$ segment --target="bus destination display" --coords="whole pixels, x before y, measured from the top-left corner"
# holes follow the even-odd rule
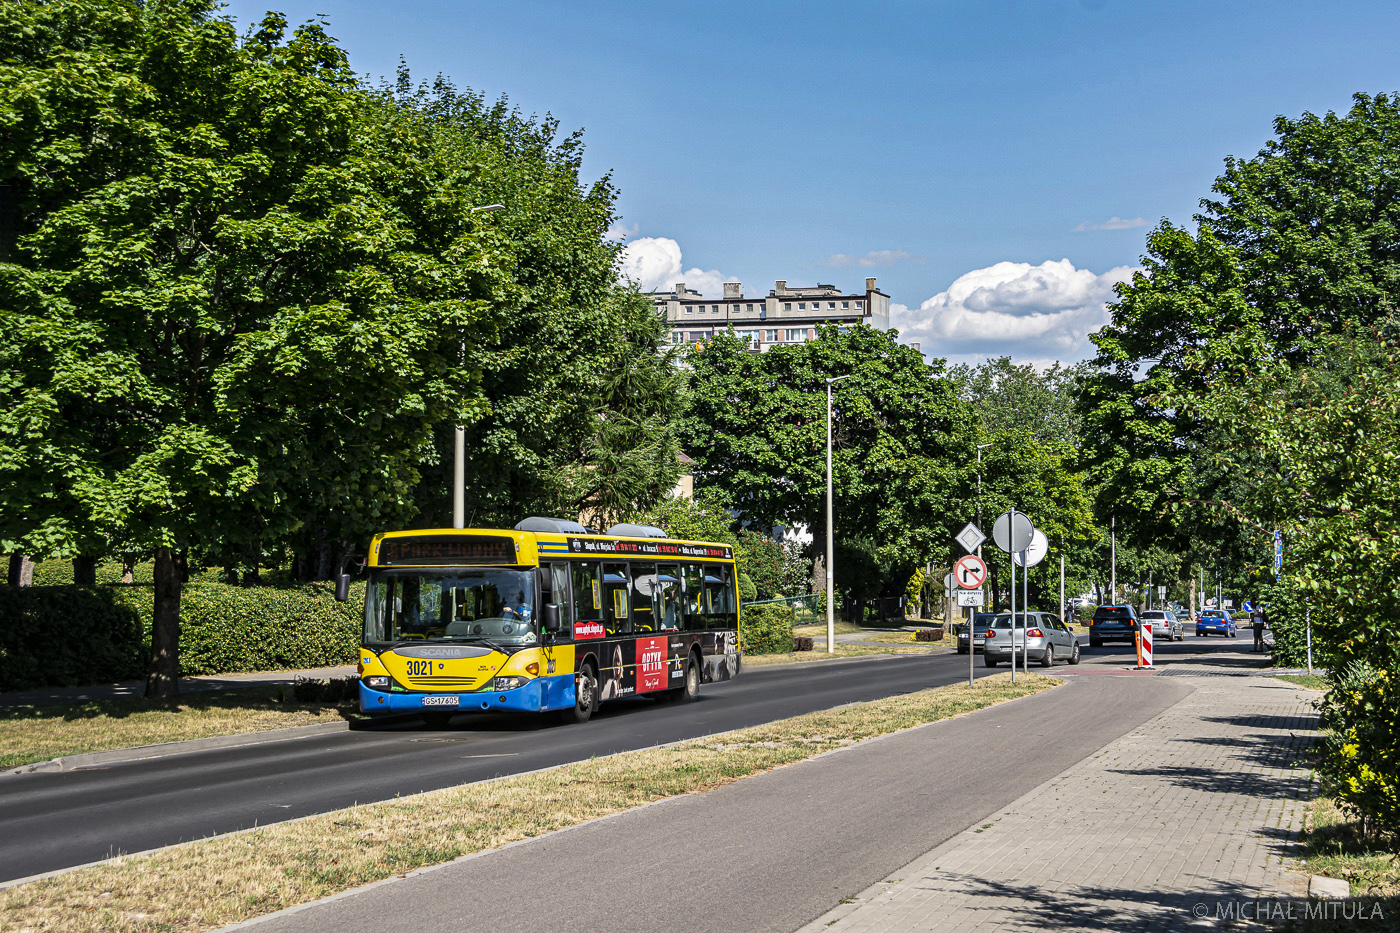
[[[388,539],[380,543],[378,562],[379,566],[402,565],[505,564],[517,563],[513,539],[506,537],[451,536],[425,536],[419,537]]]
[[[599,540],[568,537],[569,554],[604,555],[631,555],[657,557],[732,559],[732,549],[727,546],[706,546],[680,543],[666,540],[646,541]]]

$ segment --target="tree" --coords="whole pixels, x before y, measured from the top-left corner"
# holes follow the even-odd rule
[[[946,551],[963,509],[957,504],[969,487],[973,434],[972,410],[958,398],[940,363],[928,364],[917,351],[896,343],[897,334],[857,326],[844,332],[829,326],[813,341],[757,353],[728,333],[690,352],[692,404],[681,431],[686,452],[696,460],[696,488],[721,488],[745,519],[760,528],[805,525],[824,543],[825,515],[826,377],[854,376],[835,387],[833,446],[836,522],[842,539],[875,541],[881,563],[890,564],[900,593],[911,571],[932,553]]]
[[[949,368],[949,376],[957,383],[959,395],[978,411],[988,435],[994,436],[1003,432],[1018,432],[1029,436],[1041,443],[1066,443],[1077,446],[1080,432],[1080,416],[1075,407],[1076,383],[1086,369],[1082,363],[1067,367],[1057,362],[1041,373],[1031,364],[1014,364],[1009,357],[989,358],[980,365],[958,364]]]
[[[0,165],[8,189],[0,277],[0,395],[0,509],[5,549],[81,553],[102,538],[154,552],[156,564],[150,695],[177,693],[181,554],[253,547],[261,537],[286,538],[302,531],[309,512],[334,538],[397,518],[418,478],[418,453],[439,423],[469,423],[482,414],[475,370],[458,349],[495,331],[488,309],[511,304],[510,287],[476,237],[458,167],[431,158],[413,124],[392,121],[356,88],[343,54],[315,23],[285,34],[285,21],[274,13],[242,40],[207,0],[63,0],[0,9],[0,118],[6,126]]]
[[[1196,232],[1164,222],[1149,235],[1143,271],[1120,289],[1110,324],[1093,336],[1098,352],[1078,404],[1085,424],[1084,462],[1094,475],[1100,514],[1116,513],[1120,533],[1176,537],[1176,547],[1200,560],[1212,548],[1242,549],[1246,543],[1202,540],[1199,508],[1169,513],[1173,505],[1223,498],[1216,477],[1202,471],[1219,439],[1183,400],[1201,399],[1239,366],[1273,358],[1304,366],[1315,359],[1321,338],[1382,319],[1400,296],[1400,143],[1400,96],[1356,96],[1348,114],[1275,119],[1275,136],[1254,159],[1230,159],[1196,218]]]

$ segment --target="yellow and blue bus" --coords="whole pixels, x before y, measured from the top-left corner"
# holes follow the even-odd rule
[[[741,658],[735,561],[729,544],[674,540],[650,526],[623,524],[597,535],[574,521],[529,517],[512,530],[484,529],[405,531],[376,535],[368,550],[363,642],[359,660],[361,710],[370,713],[420,712],[431,725],[440,725],[457,713],[559,711],[566,721],[586,722],[604,700],[638,695],[683,702],[695,700],[702,683],[730,680],[739,673]]]

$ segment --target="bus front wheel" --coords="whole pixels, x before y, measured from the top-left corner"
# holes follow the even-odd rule
[[[561,711],[561,719],[567,724],[582,724],[588,721],[598,705],[598,683],[596,674],[591,664],[585,664],[576,678],[576,701],[574,707]]]

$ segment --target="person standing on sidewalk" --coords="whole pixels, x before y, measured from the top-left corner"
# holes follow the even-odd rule
[[[1265,611],[1262,604],[1256,597],[1251,612],[1251,622],[1254,638],[1254,652],[1260,652],[1264,651],[1264,633],[1267,621]]]

